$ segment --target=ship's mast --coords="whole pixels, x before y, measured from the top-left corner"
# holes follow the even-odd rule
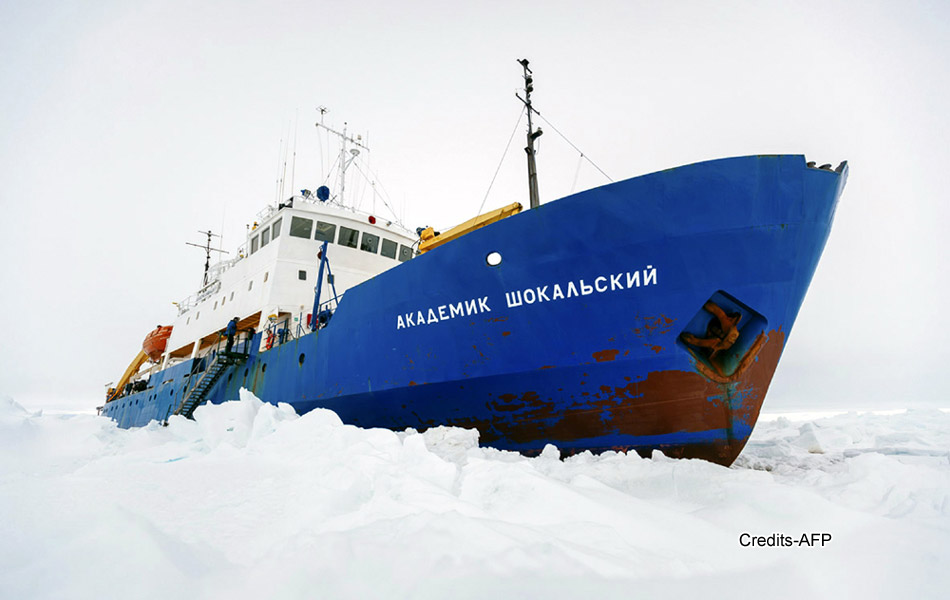
[[[528,124],[526,153],[527,153],[530,208],[537,208],[539,204],[539,198],[536,163],[536,152],[534,146],[535,140],[544,133],[540,128],[534,131],[532,121],[532,113],[541,114],[532,107],[531,94],[533,90],[533,79],[528,59],[517,60],[524,70],[523,76],[525,81],[524,98],[517,94],[516,95],[524,104],[526,108]]]
[[[221,249],[211,248],[211,237],[222,237],[216,234],[213,234],[211,230],[207,231],[200,231],[198,232],[208,237],[205,245],[201,245],[188,242],[185,244],[204,249],[206,252],[206,261],[204,268],[203,287],[209,285],[208,277],[210,265],[210,260],[211,252],[217,252],[225,254],[229,253]]]
[[[340,161],[340,189],[338,197],[338,202],[342,205],[344,201],[345,185],[345,173],[347,169],[360,153],[359,148],[369,151],[369,148],[362,143],[362,135],[357,135],[355,139],[347,134],[347,123],[344,123],[344,127],[343,132],[339,132],[325,125],[321,122],[314,124],[318,128],[322,128],[335,135],[341,139]],[[347,150],[347,142],[355,146]],[[326,109],[321,106],[321,118]],[[352,156],[347,159],[347,152]]]

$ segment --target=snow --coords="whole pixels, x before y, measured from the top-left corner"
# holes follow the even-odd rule
[[[168,424],[123,431],[101,416],[31,413],[9,399],[0,399],[0,598],[542,598],[731,597],[748,593],[780,598],[944,598],[950,579],[950,415],[938,410],[815,416],[764,415],[743,454],[731,469],[700,461],[618,454],[580,455],[561,461],[553,446],[534,459],[478,446],[476,431],[441,427],[421,433],[361,429],[343,424],[331,411],[318,410],[298,417],[288,405],[272,406],[243,391],[241,401],[198,408],[193,422],[174,417]],[[742,533],[763,537],[831,534],[824,546],[746,547],[739,544]]]

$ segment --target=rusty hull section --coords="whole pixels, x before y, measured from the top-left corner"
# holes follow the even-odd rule
[[[708,371],[704,376],[701,362],[696,365],[697,371],[670,370],[653,372],[643,379],[624,377],[622,381],[598,381],[598,363],[613,362],[617,352],[606,351],[594,357],[595,363],[583,366],[577,389],[587,390],[564,398],[544,398],[534,391],[500,394],[489,403],[491,420],[467,419],[455,424],[479,428],[482,443],[490,445],[499,439],[509,440],[526,447],[539,440],[554,441],[566,456],[583,450],[602,451],[635,451],[647,457],[655,448],[672,457],[701,459],[727,466],[731,465],[742,450],[756,421],[784,346],[785,332],[772,330],[766,335],[747,365],[730,382]],[[609,434],[639,440],[614,446],[592,447],[589,441]],[[541,447],[523,452],[540,452]],[[622,360],[611,366],[622,366]]]

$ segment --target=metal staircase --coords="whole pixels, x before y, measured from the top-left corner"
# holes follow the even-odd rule
[[[194,386],[185,396],[178,408],[174,411],[174,415],[181,415],[191,419],[197,406],[205,401],[209,392],[228,367],[247,361],[248,354],[235,352],[219,352]]]

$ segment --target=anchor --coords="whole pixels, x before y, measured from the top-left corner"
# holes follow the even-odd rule
[[[710,349],[709,360],[713,359],[720,351],[727,350],[733,346],[738,338],[740,333],[737,326],[742,317],[740,313],[727,314],[720,306],[710,300],[704,304],[703,309],[715,316],[716,320],[711,321],[707,327],[707,337],[703,338],[698,337],[688,332],[684,332],[680,335],[684,342],[697,347]]]

